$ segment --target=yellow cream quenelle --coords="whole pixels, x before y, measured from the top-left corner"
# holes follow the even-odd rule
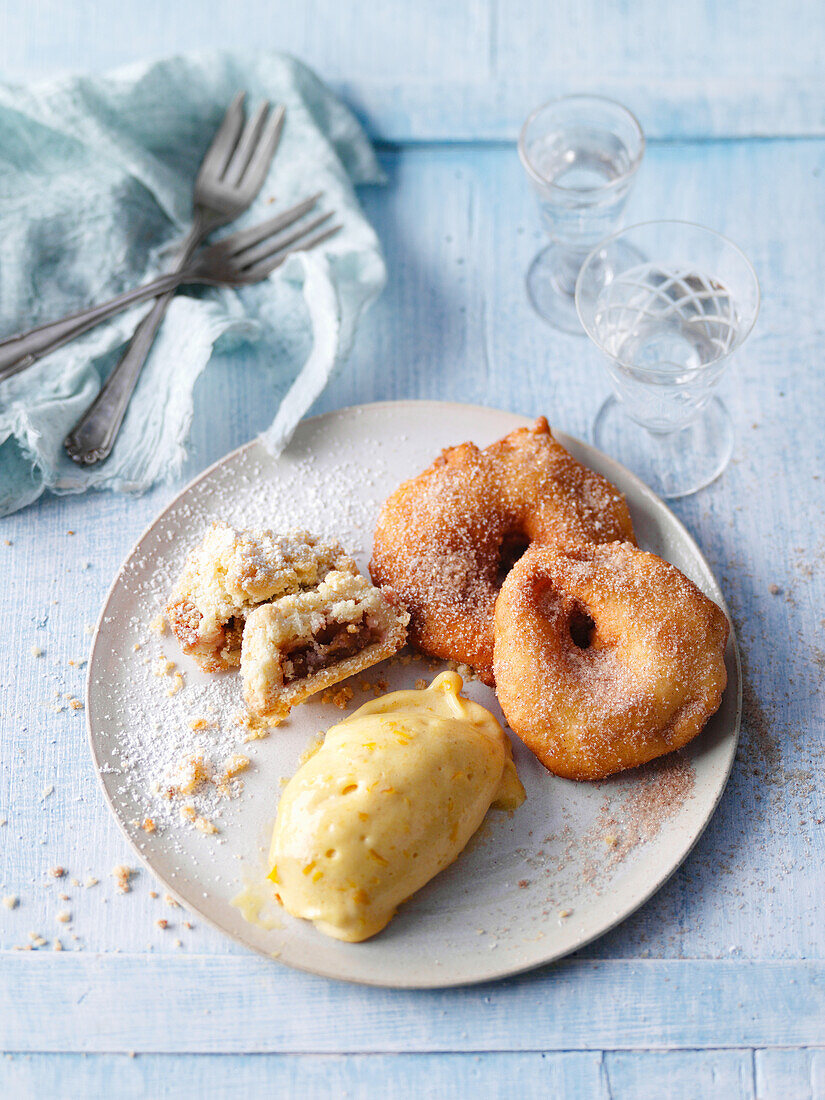
[[[280,802],[270,850],[270,875],[280,900],[290,915],[312,920],[323,934],[354,943],[374,935],[387,925],[399,905],[458,857],[492,805],[514,810],[526,797],[513,763],[510,744],[499,723],[483,706],[461,697],[462,679],[454,672],[444,672],[427,689],[399,691],[367,703],[328,732],[323,744],[286,786]]]

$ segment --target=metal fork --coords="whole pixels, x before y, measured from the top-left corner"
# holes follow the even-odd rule
[[[176,272],[182,271],[200,243],[215,229],[235,219],[250,206],[264,182],[283,127],[284,107],[271,108],[268,102],[261,104],[245,124],[244,93],[238,93],[231,104],[201,165],[194,187],[193,224],[179,251]],[[110,454],[139,375],[174,292],[170,291],[158,299],[150,312],[140,323],[126,352],[112,372],[93,403],[64,441],[65,450],[75,462],[86,466],[99,462]]]
[[[314,208],[321,197],[319,193],[257,226],[235,233],[196,253],[183,270],[163,276],[101,304],[19,334],[0,339],[0,382],[24,370],[47,354],[130,306],[175,289],[182,284],[198,284],[240,287],[260,281],[282,264],[291,252],[313,248],[339,231],[340,225],[319,229],[334,215],[330,212],[302,221]]]

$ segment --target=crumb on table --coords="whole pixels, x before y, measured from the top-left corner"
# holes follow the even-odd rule
[[[124,894],[131,891],[130,878],[137,873],[125,865],[118,865],[113,868],[112,872],[118,891]]]

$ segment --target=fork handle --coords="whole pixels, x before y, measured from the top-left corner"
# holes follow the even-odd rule
[[[150,311],[138,326],[126,351],[105,382],[91,406],[85,412],[64,441],[64,447],[70,458],[80,465],[89,466],[104,461],[111,452],[139,376],[175,291],[173,290],[158,297]],[[196,214],[194,223],[181,248],[174,275],[182,272],[197,247],[214,226],[207,225],[204,218]]]
[[[64,441],[64,447],[70,458],[80,465],[89,466],[102,461],[110,454],[141,371],[174,293],[172,290],[156,300],[151,310],[137,327],[127,349],[94,400]]]
[[[27,331],[0,340],[0,382],[25,369],[45,355],[69,342],[98,324],[133,305],[173,289],[185,282],[188,272],[163,276],[132,290],[119,295],[99,305],[80,311],[54,322],[49,322]]]

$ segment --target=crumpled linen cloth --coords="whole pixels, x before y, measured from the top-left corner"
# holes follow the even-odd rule
[[[267,180],[250,210],[216,236],[259,222],[316,191],[324,191],[321,209],[334,210],[343,231],[316,250],[293,256],[263,283],[243,290],[215,289],[175,297],[145,366],[110,459],[96,467],[81,469],[64,454],[62,440],[95,396],[150,304],[140,304],[0,384],[0,516],[32,503],[46,488],[62,494],[96,488],[141,490],[180,471],[192,416],[194,385],[216,349],[231,347],[234,340],[260,342],[272,387],[259,398],[272,406],[273,420],[262,438],[277,454],[351,346],[360,315],[384,286],[386,273],[378,239],[362,213],[353,187],[383,178],[368,139],[349,110],[302,64],[286,55],[212,53],[136,65],[102,76],[65,78],[29,87],[0,86],[0,336],[14,333],[106,299],[165,271],[191,220],[193,184],[200,162],[235,91],[246,90],[248,112],[263,98],[287,107],[283,134]]]

